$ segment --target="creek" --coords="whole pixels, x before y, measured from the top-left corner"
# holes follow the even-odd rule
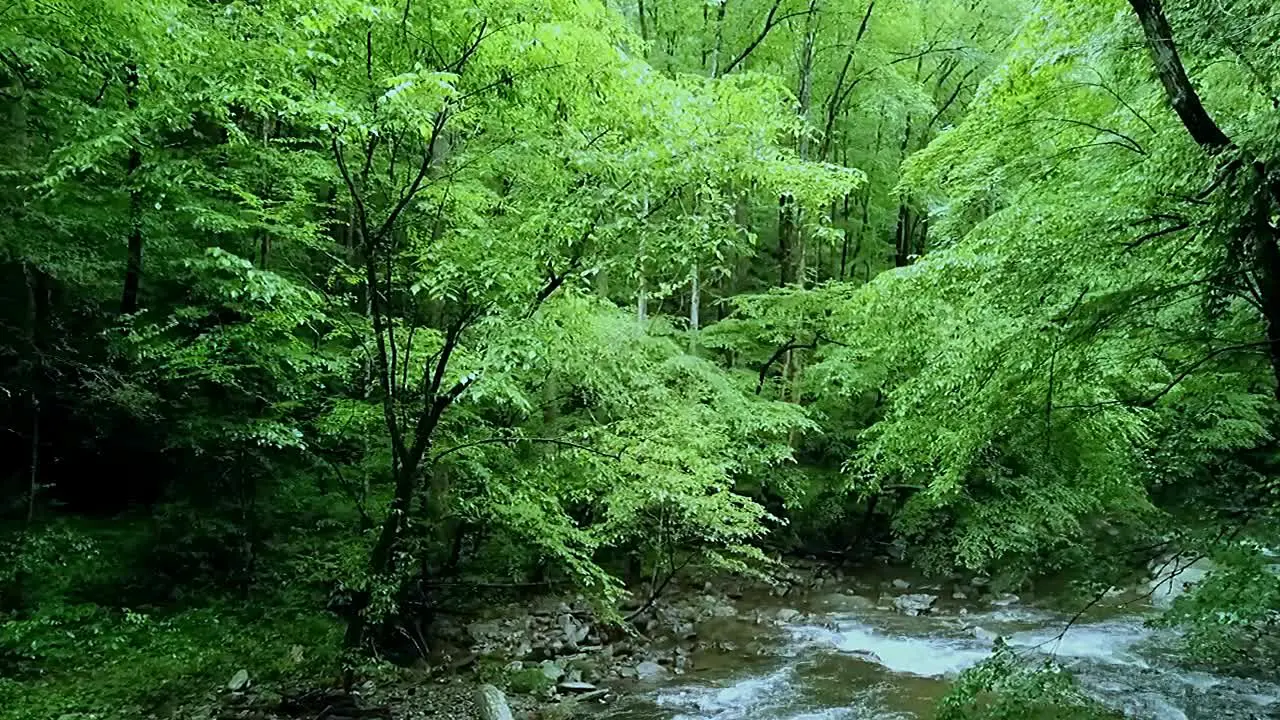
[[[990,656],[997,635],[1032,658],[1050,653],[1076,675],[1085,691],[1128,716],[1154,720],[1220,720],[1280,718],[1280,686],[1266,682],[1211,674],[1181,666],[1173,649],[1178,638],[1174,631],[1148,628],[1145,621],[1154,610],[1149,598],[1135,592],[1104,601],[1067,627],[1075,610],[1027,597],[991,597],[967,587],[925,583],[908,591],[934,593],[942,598],[928,615],[906,616],[892,609],[893,587],[882,580],[839,592],[817,593],[803,599],[742,598],[739,618],[721,619],[699,631],[704,649],[694,654],[690,671],[659,685],[639,688],[604,714],[610,720],[926,720],[956,674]]]

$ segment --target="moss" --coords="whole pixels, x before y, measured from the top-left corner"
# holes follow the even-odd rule
[[[535,666],[512,672],[507,675],[507,689],[514,693],[539,696],[549,694],[555,683],[544,673],[541,667]]]

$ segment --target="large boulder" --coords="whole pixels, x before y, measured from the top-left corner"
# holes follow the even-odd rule
[[[483,684],[477,690],[475,696],[479,720],[514,720],[512,712],[503,692],[495,686],[488,684]]]
[[[901,595],[894,599],[894,607],[901,613],[905,615],[914,616],[929,613],[938,598],[934,595],[921,593]]]

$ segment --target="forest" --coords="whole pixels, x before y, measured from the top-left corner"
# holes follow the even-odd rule
[[[820,718],[1266,718],[1280,715],[1280,206],[1280,6],[1265,0],[0,0],[0,719],[490,717],[416,687],[501,687],[525,717],[729,720]],[[643,676],[684,672],[686,631],[676,622],[674,659],[588,673],[559,658],[484,651],[476,620],[569,597],[574,608],[550,612],[578,656],[633,648],[704,588],[744,588],[800,608],[785,579],[806,573],[812,582],[864,582],[887,618],[993,624],[1001,619],[945,605],[984,597],[1030,614],[1058,602],[1054,642],[1124,598],[1147,608],[1132,632],[1170,639],[1158,662],[1213,680],[1109,702],[1094,669],[1002,631],[973,661],[939,670],[926,703],[857,711],[850,686],[822,689],[830,704],[761,709],[662,706]],[[935,677],[865,646],[816,661]],[[942,600],[901,590],[935,582]],[[560,702],[585,688],[594,702]]]

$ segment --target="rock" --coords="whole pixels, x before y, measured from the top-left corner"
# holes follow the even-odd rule
[[[656,662],[646,661],[635,666],[634,670],[636,678],[644,682],[656,682],[666,679],[670,673],[666,668]]]
[[[902,590],[906,590],[910,588],[911,584],[907,581],[902,579],[894,579],[892,582],[892,586],[896,589]]]
[[[695,611],[698,619],[713,618],[720,618],[737,617],[738,611],[734,605],[723,598],[710,595],[703,595],[699,601],[699,608]]]
[[[990,579],[983,576],[976,576],[971,579],[969,584],[973,587],[978,588],[984,587],[990,584]]]
[[[598,689],[597,686],[587,682],[575,681],[567,681],[557,684],[557,691],[567,694],[579,694],[592,692]]]
[[[882,659],[874,652],[869,650],[860,649],[849,652],[849,654],[869,662],[879,664],[883,664]]]
[[[564,676],[564,669],[557,663],[550,660],[546,660],[541,663],[540,667],[543,674],[547,679],[553,683],[557,681]]]
[[[477,690],[475,696],[479,720],[514,720],[510,707],[503,692],[493,685],[483,684]]]
[[[239,692],[244,690],[250,685],[250,678],[247,670],[241,669],[236,672],[227,684],[227,688],[233,692]]]
[[[583,642],[590,633],[590,626],[580,621],[570,613],[564,613],[559,616],[558,620],[559,626],[565,636],[568,646],[575,649],[579,643]]]
[[[800,611],[790,608],[784,608],[779,610],[778,610],[775,616],[778,622],[787,623],[794,621],[802,615]]]
[[[926,614],[930,611],[937,600],[937,596],[927,594],[920,593],[898,596],[894,601],[894,606],[900,613],[911,616]]]
[[[998,607],[1005,607],[1018,603],[1020,598],[1016,595],[1012,594],[1004,594],[999,598],[992,601],[991,604]]]
[[[849,609],[862,610],[873,609],[876,605],[875,601],[863,596],[846,594],[841,592],[837,592],[826,596],[821,599],[822,604],[837,610]]]
[[[504,667],[504,671],[508,673],[512,673],[521,671],[524,667],[523,662],[519,660],[516,660],[509,663]]]
[[[610,690],[606,688],[602,688],[589,692],[585,693],[577,697],[578,702],[582,703],[586,703],[602,699],[609,694]]]
[[[952,599],[959,600],[968,600],[968,595],[962,591],[958,590],[952,593]]]
[[[983,641],[993,643],[1000,637],[998,634],[988,630],[979,626],[975,626],[970,629],[971,634],[976,638]]]

